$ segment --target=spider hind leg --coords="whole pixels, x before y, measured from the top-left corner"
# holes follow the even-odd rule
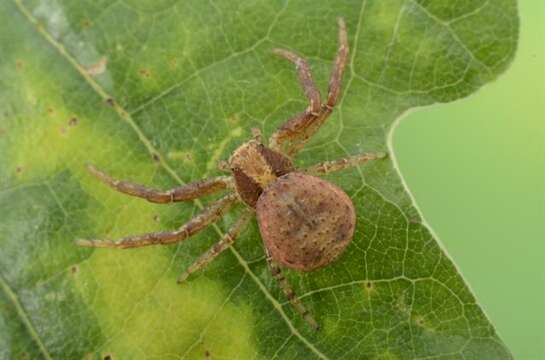
[[[274,261],[270,255],[269,251],[266,251],[266,258],[269,269],[272,275],[277,282],[279,287],[284,293],[292,307],[296,310],[309,325],[315,330],[319,330],[319,325],[314,318],[310,312],[302,303],[298,298],[293,289],[284,275],[279,265]]]

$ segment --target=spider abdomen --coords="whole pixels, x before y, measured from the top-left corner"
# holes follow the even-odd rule
[[[311,271],[329,264],[341,254],[352,239],[355,226],[355,212],[352,202],[346,193],[331,183],[316,177],[296,172],[292,172],[278,178],[264,189],[256,204],[256,210],[260,231],[265,245],[273,259],[286,267],[302,271]]]

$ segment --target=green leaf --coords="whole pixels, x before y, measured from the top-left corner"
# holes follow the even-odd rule
[[[305,1],[53,0],[7,0],[0,3],[0,267],[0,358],[57,358],[170,359],[189,358],[239,359],[253,358],[503,359],[512,358],[454,265],[419,214],[396,168],[395,156],[327,177],[349,193],[357,207],[358,223],[355,238],[345,254],[329,267],[307,274],[288,272],[290,281],[323,328],[318,333],[309,328],[289,306],[267,270],[257,226],[253,222],[232,249],[180,287],[175,281],[178,274],[215,241],[236,220],[238,209],[230,213],[215,226],[179,245],[130,250],[86,249],[74,246],[75,238],[111,238],[180,226],[213,196],[194,204],[156,205],[116,193],[95,181],[84,169],[91,162],[115,176],[163,188],[217,174],[216,163],[248,138],[252,127],[261,127],[267,136],[293,114],[307,107],[291,64],[270,54],[273,47],[291,48],[309,58],[316,81],[324,91],[336,48],[336,16],[346,18],[352,55],[344,79],[344,95],[334,114],[296,160],[298,167],[366,151],[391,151],[388,141],[400,115],[411,108],[463,98],[495,78],[508,66],[516,47],[518,24],[515,0],[466,0],[453,2],[424,0]]]

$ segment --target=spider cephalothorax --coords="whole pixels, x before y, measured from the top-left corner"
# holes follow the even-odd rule
[[[355,155],[344,159],[329,161],[303,169],[295,169],[291,159],[319,129],[328,117],[340,96],[340,86],[348,52],[348,43],[344,21],[339,19],[339,46],[329,83],[327,101],[323,103],[311,77],[308,65],[304,59],[286,50],[275,48],[274,52],[295,64],[299,79],[309,103],[306,110],[290,119],[271,135],[268,145],[262,144],[260,131],[254,130],[254,138],[238,147],[220,169],[228,172],[229,176],[220,176],[191,183],[166,191],[155,190],[137,184],[117,180],[91,166],[90,171],[113,189],[157,203],[167,203],[192,200],[220,190],[234,190],[205,208],[202,212],[174,231],[152,233],[127,237],[116,241],[78,240],[80,246],[115,248],[131,248],[159,244],[172,244],[186,239],[221,218],[230,207],[238,201],[247,205],[241,216],[217,243],[192,264],[177,280],[181,283],[192,273],[204,267],[222,252],[230,247],[252,217],[256,216],[264,243],[267,262],[272,275],[278,282],[291,304],[313,328],[318,328],[318,324],[297,297],[281,271],[279,264],[292,269],[303,271],[311,271],[329,264],[341,254],[352,239],[356,220],[354,208],[350,198],[337,186],[315,176],[359,165],[369,160],[384,158],[387,154],[381,153]]]
[[[267,186],[279,177],[288,173],[294,170],[291,160],[288,157],[270,149],[256,140],[251,140],[238,148],[234,151],[229,160],[229,166],[232,172],[237,192],[243,201],[250,206],[254,208],[260,195]]]

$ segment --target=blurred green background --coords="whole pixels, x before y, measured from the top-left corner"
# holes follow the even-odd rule
[[[519,5],[521,24],[519,48],[512,66],[495,82],[485,87],[472,97],[454,103],[416,110],[402,119],[393,136],[393,144],[400,169],[408,186],[424,216],[458,266],[503,339],[518,359],[545,359],[545,0],[520,0]]]

